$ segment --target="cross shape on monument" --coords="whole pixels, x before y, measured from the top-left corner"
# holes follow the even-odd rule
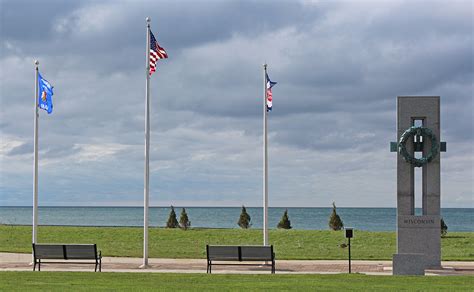
[[[416,135],[414,141],[413,140],[414,151],[417,152],[423,152],[423,145],[422,136],[420,136]],[[398,152],[399,144],[399,142],[390,142],[390,152]],[[447,142],[440,142],[440,152],[446,152],[447,150]]]

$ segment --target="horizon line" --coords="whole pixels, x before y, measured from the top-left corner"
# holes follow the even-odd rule
[[[82,205],[78,206],[68,205],[46,205],[44,206],[38,206],[39,208],[43,207],[50,208],[142,208],[145,206],[122,206],[106,205],[92,206]],[[183,206],[171,205],[175,208],[239,208],[243,206],[189,206],[181,205]],[[312,206],[308,207],[296,206],[287,207],[283,206],[269,206],[269,208],[322,208],[333,208],[330,206],[327,207],[323,206]],[[397,208],[396,206],[390,207],[367,207],[353,206],[349,207],[345,206],[337,207],[338,208],[364,208],[368,209],[383,208]],[[0,208],[15,207],[34,207],[31,205],[10,205],[6,206],[0,205]],[[474,207],[441,207],[441,209],[474,209]],[[149,208],[169,208],[172,206],[149,206]],[[247,206],[243,205],[244,207],[249,208],[263,208],[263,206]],[[422,209],[422,207],[417,207],[414,209]]]

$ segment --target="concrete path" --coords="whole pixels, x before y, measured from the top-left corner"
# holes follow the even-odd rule
[[[102,272],[151,272],[174,273],[206,273],[206,259],[159,259],[153,258],[149,259],[149,267],[145,269],[138,268],[142,263],[142,258],[112,257],[104,257],[102,260]],[[348,260],[276,260],[276,274],[323,274],[348,273]],[[32,267],[30,264],[32,260],[31,254],[9,253],[0,253],[0,271],[31,271]],[[377,275],[391,275],[392,265],[392,261],[370,261],[356,260],[352,262],[352,272]],[[443,270],[427,270],[426,275],[474,275],[474,262],[464,262],[447,261],[442,262]],[[218,273],[259,274],[265,274],[270,273],[270,268],[262,266],[246,266],[242,265],[230,266],[213,266],[213,273],[220,274]],[[94,271],[94,264],[52,264],[42,263],[42,271]]]

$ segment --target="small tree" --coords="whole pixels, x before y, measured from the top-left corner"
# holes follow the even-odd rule
[[[445,237],[446,236],[448,231],[448,227],[442,217],[441,219],[441,237]]]
[[[166,224],[166,227],[169,228],[175,228],[179,227],[178,221],[177,220],[175,211],[173,206],[171,206],[171,209],[168,220]]]
[[[242,205],[242,210],[238,221],[237,223],[241,228],[246,229],[250,227],[251,225],[250,220],[251,222],[251,218],[250,216],[247,212],[245,207],[243,206]]]
[[[190,222],[187,214],[185,208],[182,208],[181,214],[180,215],[180,219],[179,223],[181,228],[185,230],[187,230],[191,225],[191,220]]]
[[[287,209],[286,209],[280,221],[277,226],[277,228],[284,229],[292,229],[290,221],[288,217],[288,213]]]
[[[343,222],[339,216],[336,212],[336,206],[334,201],[333,203],[333,208],[329,221],[329,228],[333,230],[340,230],[344,227]]]

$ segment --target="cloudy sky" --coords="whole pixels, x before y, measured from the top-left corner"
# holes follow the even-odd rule
[[[389,142],[396,140],[396,97],[400,95],[441,95],[441,140],[448,142],[448,152],[442,154],[442,207],[474,207],[473,6],[471,1],[155,1],[66,1],[0,0],[0,96],[0,206],[32,204],[34,92],[34,60],[38,58],[42,75],[54,85],[54,112],[50,115],[41,110],[39,121],[39,205],[138,206],[143,204],[145,67],[145,17],[151,17],[152,30],[170,57],[158,63],[158,70],[151,78],[151,134],[150,183],[151,205],[218,206],[262,206],[262,64],[267,61],[269,75],[277,84],[273,91],[273,111],[269,116],[269,186],[270,206],[329,206],[334,201],[340,206],[375,207],[396,207],[396,153],[389,153]]]

